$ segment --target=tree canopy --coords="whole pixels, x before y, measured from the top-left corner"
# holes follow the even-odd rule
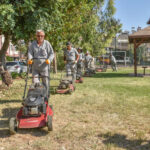
[[[35,38],[35,31],[38,29],[43,29],[46,34],[46,38],[51,42],[53,47],[56,52],[59,52],[67,41],[71,41],[76,46],[80,46],[87,50],[91,51],[93,55],[98,53],[102,53],[104,48],[111,40],[115,35],[120,30],[121,26],[120,22],[113,17],[114,13],[115,13],[114,0],[61,0],[0,0],[0,34],[3,34],[5,37],[5,41],[2,48],[0,52],[0,61],[2,61],[5,56],[10,40],[15,43],[20,40],[23,40],[27,43]]]

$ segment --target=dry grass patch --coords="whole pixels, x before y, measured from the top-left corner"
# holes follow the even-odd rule
[[[8,119],[16,114],[20,107],[23,94],[24,82],[23,80],[15,80],[13,86],[8,90],[4,91],[4,95],[0,99],[0,149],[15,150],[27,149],[30,150],[102,150],[150,150],[150,86],[150,78],[140,78],[128,77],[127,74],[133,70],[129,69],[129,70],[123,68],[117,73],[112,73],[110,69],[105,73],[99,73],[91,78],[85,78],[83,84],[76,84],[76,91],[71,95],[58,95],[52,94],[50,102],[54,108],[54,131],[49,133],[47,132],[47,128],[38,129],[20,130],[15,136],[9,136],[8,127]],[[60,81],[52,81],[50,85],[58,85]],[[60,74],[56,77],[60,79]]]

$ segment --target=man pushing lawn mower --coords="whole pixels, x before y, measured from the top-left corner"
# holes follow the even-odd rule
[[[77,50],[79,54],[79,59],[77,63],[77,72],[76,79],[76,83],[83,83],[83,80],[82,76],[83,68],[84,57],[84,53],[82,52],[82,48],[79,47]]]
[[[48,41],[44,40],[44,38],[45,34],[43,30],[37,30],[36,36],[37,38],[37,40],[32,42],[32,43],[29,48],[28,55],[28,64],[32,65],[32,69],[33,83],[38,83],[40,82],[38,77],[41,76],[45,77],[43,79],[42,77],[42,82],[45,87],[47,91],[47,95],[48,97],[50,96],[49,87],[50,81],[49,83],[50,69],[50,64],[52,61],[54,57],[54,54],[53,49],[51,45]]]
[[[67,48],[64,52],[64,62],[66,65],[66,78],[62,80],[61,81],[59,86],[56,92],[60,94],[70,93],[75,90],[74,83],[76,79],[76,65],[78,61],[79,57],[79,55],[76,49],[71,46],[73,45],[69,42],[66,43]]]
[[[87,50],[85,57],[85,71],[84,76],[86,77],[90,77],[95,74],[95,68],[92,63],[95,63],[92,61],[94,61],[92,56],[90,55],[88,51]]]
[[[9,124],[10,133],[12,134],[16,133],[17,129],[20,128],[35,128],[47,126],[49,131],[52,131],[52,118],[53,114],[52,107],[51,108],[48,104],[49,95],[50,97],[49,87],[50,77],[49,79],[50,71],[50,64],[52,61],[54,57],[54,53],[52,47],[48,41],[44,40],[44,38],[45,34],[43,30],[37,30],[36,34],[37,38],[37,40],[32,43],[29,48],[28,55],[28,65],[31,66],[32,64],[32,83],[28,91],[27,96],[25,96],[26,94],[26,90],[28,78],[29,68],[28,69],[25,88],[24,92],[23,101],[23,106],[19,111],[16,116],[16,118],[11,118]],[[40,77],[42,80],[42,85],[40,82]]]

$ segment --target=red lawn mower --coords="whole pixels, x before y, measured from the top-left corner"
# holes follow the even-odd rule
[[[61,80],[59,85],[57,89],[56,88],[56,93],[61,94],[71,94],[74,90],[75,92],[75,87],[72,82],[72,81],[66,79],[62,79],[64,80]]]
[[[25,98],[27,85],[28,77],[28,72],[30,71],[27,71],[27,74],[25,87],[23,99],[23,105],[18,112],[15,118],[10,118],[9,125],[10,134],[14,134],[16,133],[18,129],[33,128],[38,128],[47,126],[48,127],[48,131],[52,131],[53,129],[52,123],[53,117],[53,113],[52,106],[49,106],[48,103],[48,97],[46,93],[46,88],[40,83],[31,84],[31,86],[30,86],[26,97]]]
[[[61,77],[59,81],[60,81],[60,82],[55,92],[58,94],[71,94],[74,90],[75,92],[75,87],[73,83],[72,82],[72,77],[66,77],[65,73],[64,75],[64,70],[62,70],[61,73]]]
[[[96,74],[95,68],[93,67],[92,66],[92,60],[91,60],[87,63],[89,64],[86,64],[85,68],[84,77],[91,77],[95,74]]]
[[[76,79],[75,83],[83,83],[83,79],[84,78],[80,77]]]
[[[89,68],[85,70],[84,77],[92,77],[95,73],[96,75],[95,69],[91,69]]]
[[[96,68],[96,72],[106,72],[107,68],[105,66],[102,68]]]

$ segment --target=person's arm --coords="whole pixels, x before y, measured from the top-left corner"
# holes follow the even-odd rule
[[[31,43],[28,49],[28,60],[31,60],[33,57],[33,47]]]
[[[93,60],[93,58],[90,54],[89,62],[92,62]]]
[[[66,51],[64,48],[63,52],[64,50],[63,54],[64,52],[64,58],[63,56],[64,60],[64,64],[68,63],[67,62]]]
[[[52,47],[50,43],[48,41],[47,45],[48,53],[48,58],[47,58],[51,64],[52,60],[53,61],[54,56],[54,52]]]
[[[32,58],[33,60],[33,48],[32,43],[29,47],[28,52],[28,61],[27,61],[30,66],[33,62]]]
[[[114,63],[116,63],[116,59],[113,55],[114,61]]]
[[[78,63],[79,57],[79,55],[76,55],[76,60]]]
[[[64,61],[66,61],[66,56],[64,54]]]
[[[79,59],[79,54],[77,50],[75,48],[74,51],[75,49],[76,58],[75,62],[77,63]]]
[[[86,60],[85,59],[85,56],[82,52],[82,61]]]

